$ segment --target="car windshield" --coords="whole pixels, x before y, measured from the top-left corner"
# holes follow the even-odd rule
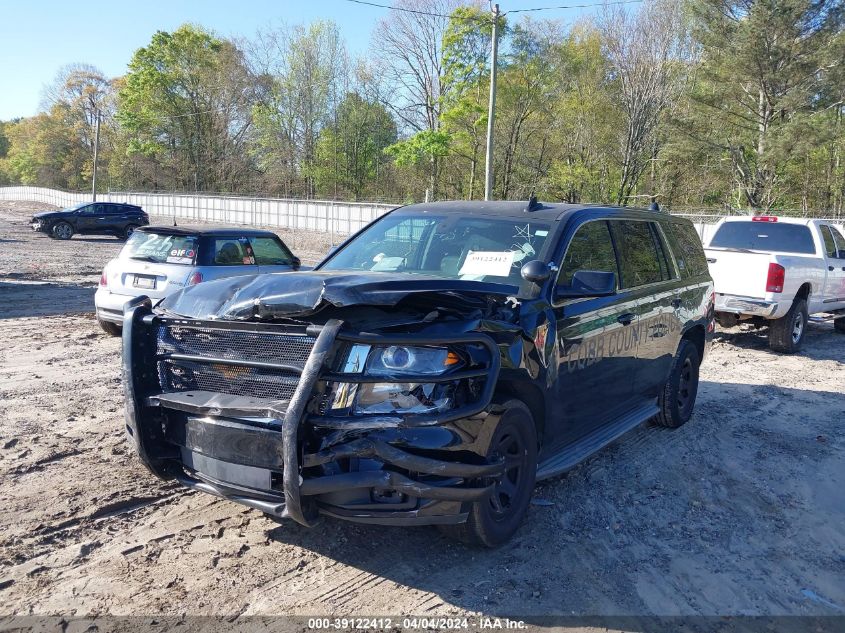
[[[87,203],[80,203],[62,210],[64,212],[69,212],[78,210],[90,204],[90,203],[85,202]]]
[[[724,222],[710,241],[709,247],[788,253],[815,254],[816,250],[809,227],[805,225],[786,223],[751,221]]]
[[[120,259],[128,259],[146,261],[154,263],[161,263],[187,265],[193,265],[196,255],[197,236],[189,235],[178,235],[141,231],[135,231],[124,246],[120,255]]]
[[[424,213],[412,215],[403,213],[389,215],[371,226],[322,264],[319,270],[342,271],[365,271],[418,274],[470,281],[478,281],[518,286],[521,282],[520,269],[523,264],[539,257],[550,231],[550,225],[545,222],[519,218],[503,218],[452,214],[437,216]]]

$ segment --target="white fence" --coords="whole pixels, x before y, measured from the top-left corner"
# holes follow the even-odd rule
[[[123,202],[140,206],[149,214],[206,222],[260,226],[279,227],[345,234],[353,233],[397,205],[386,204],[230,196],[219,195],[110,192],[98,194],[98,201],[111,202]],[[61,207],[67,207],[91,200],[91,194],[66,192],[52,189],[26,186],[0,187],[0,199],[41,202]]]
[[[396,206],[387,204],[231,196],[220,195],[112,192],[97,195],[100,201],[126,202],[140,206],[151,215],[166,216],[197,221],[309,230],[341,235],[353,233]],[[90,193],[77,193],[37,187],[19,186],[15,187],[0,187],[0,200],[34,201],[65,207],[92,200]],[[706,244],[712,235],[715,224],[725,215],[685,212],[676,214],[692,220],[702,240]],[[830,221],[841,225],[841,219]]]

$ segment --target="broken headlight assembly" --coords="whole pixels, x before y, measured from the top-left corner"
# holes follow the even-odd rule
[[[392,345],[384,346],[351,345],[339,369],[344,375],[353,378],[350,374],[357,374],[361,381],[331,382],[326,387],[325,412],[330,415],[343,415],[362,416],[378,414],[426,414],[439,413],[461,406],[475,392],[477,379],[456,375],[454,381],[447,378],[452,374],[458,374],[465,369],[484,365],[477,356],[486,353],[475,345],[458,349],[453,347]]]

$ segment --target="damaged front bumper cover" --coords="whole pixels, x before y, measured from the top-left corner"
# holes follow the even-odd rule
[[[285,401],[199,390],[162,392],[157,388],[155,343],[150,334],[164,319],[152,312],[150,301],[140,297],[127,305],[124,322],[123,353],[127,432],[143,463],[159,477],[179,480],[183,485],[310,526],[323,514],[360,522],[403,525],[462,522],[466,518],[470,503],[488,498],[505,469],[502,459],[485,460],[478,438],[465,428],[488,429],[476,435],[486,435],[497,417],[489,412],[499,368],[499,353],[493,340],[482,334],[437,337],[351,334],[342,331],[343,322],[333,320],[307,331],[315,340],[291,397]],[[337,343],[428,345],[468,343],[485,345],[490,354],[489,365],[482,371],[462,371],[458,377],[485,377],[479,399],[443,413],[339,417],[316,414],[310,406],[317,383],[351,379],[350,375],[332,373],[327,361]],[[257,361],[234,361],[218,353],[214,357],[188,358],[190,362],[237,366],[251,365],[268,370],[278,365]],[[336,438],[316,450],[304,450],[303,434],[315,428]],[[402,380],[428,382],[433,378],[409,376]],[[423,439],[436,435],[442,447]],[[214,326],[225,329],[229,324],[217,322]],[[461,441],[475,450],[462,450]]]

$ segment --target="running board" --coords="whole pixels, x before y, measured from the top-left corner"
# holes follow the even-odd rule
[[[553,477],[569,470],[621,436],[651,418],[658,413],[659,409],[655,402],[638,407],[629,413],[613,422],[607,424],[565,448],[560,452],[542,462],[538,467],[537,480]]]

